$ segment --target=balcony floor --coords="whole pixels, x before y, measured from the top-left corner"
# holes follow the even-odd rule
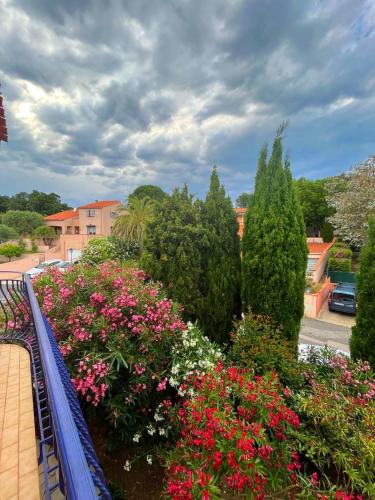
[[[37,444],[35,430],[30,360],[29,353],[23,348],[14,344],[0,344],[0,494],[1,500],[19,500],[40,500],[39,477],[37,459]]]

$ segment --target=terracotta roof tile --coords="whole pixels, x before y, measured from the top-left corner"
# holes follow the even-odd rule
[[[78,212],[73,210],[69,210],[65,211],[54,214],[44,217],[45,222],[46,221],[60,221],[72,218],[78,217]]]
[[[333,242],[329,243],[319,243],[309,242],[308,245],[309,254],[322,254],[329,250],[330,247],[332,246]]]
[[[80,209],[98,209],[117,204],[120,204],[121,202],[117,200],[111,200],[107,201],[98,201],[91,203],[78,207]]]

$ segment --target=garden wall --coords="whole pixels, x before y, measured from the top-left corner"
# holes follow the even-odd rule
[[[316,293],[305,293],[304,298],[304,316],[310,318],[317,318],[322,307],[328,296],[330,292],[334,287],[329,278],[327,278],[324,284],[320,290]]]

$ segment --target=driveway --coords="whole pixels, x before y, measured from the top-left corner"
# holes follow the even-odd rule
[[[350,328],[355,325],[355,317],[351,315],[330,311],[328,307],[328,300],[326,300],[322,307],[318,317],[318,319],[325,322]]]
[[[299,338],[299,343],[322,345],[326,344],[331,347],[337,348],[349,353],[349,340],[351,333],[351,329],[348,327],[330,323],[324,322],[318,319],[303,318]]]

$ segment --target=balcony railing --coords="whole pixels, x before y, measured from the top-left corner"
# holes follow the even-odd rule
[[[83,417],[78,400],[50,325],[40,309],[29,276],[21,277],[17,279],[0,279],[0,343],[18,344],[28,350],[31,360],[36,428],[39,441],[39,454],[38,461],[43,467],[44,482],[42,498],[50,499],[55,491],[60,490],[63,495],[70,500],[111,499],[110,495],[91,440],[86,423]]]

